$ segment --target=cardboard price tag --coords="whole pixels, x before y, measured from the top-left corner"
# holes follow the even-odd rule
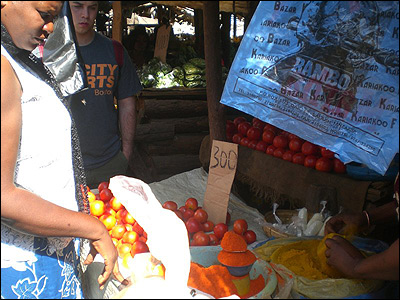
[[[238,146],[237,144],[213,140],[210,161],[209,172],[206,190],[203,205],[208,214],[208,219],[212,221],[214,224],[225,223],[226,219],[227,211],[232,184],[234,179],[237,165],[238,153]]]
[[[154,57],[158,57],[163,63],[166,63],[167,50],[168,48],[170,34],[171,28],[173,26],[169,25],[168,28],[166,25],[163,25],[158,29],[157,33],[156,42],[155,46]]]

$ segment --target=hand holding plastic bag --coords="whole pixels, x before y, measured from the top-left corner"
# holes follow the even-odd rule
[[[182,298],[188,298],[190,291],[187,286],[191,260],[187,230],[183,222],[178,218],[174,212],[163,208],[147,184],[138,179],[122,176],[116,176],[110,179],[109,187],[113,193],[148,234],[147,244],[152,255],[163,263],[165,267],[165,283],[160,286],[164,291],[163,297]]]

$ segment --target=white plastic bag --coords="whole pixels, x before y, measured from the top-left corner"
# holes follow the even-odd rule
[[[190,291],[187,285],[190,269],[190,264],[191,258],[187,230],[184,223],[178,218],[174,212],[163,208],[147,184],[140,180],[124,176],[116,176],[110,179],[109,187],[114,195],[124,206],[146,232],[148,237],[147,242],[150,252],[153,256],[162,262],[165,268],[165,283],[153,289],[162,288],[164,298],[186,298],[190,296]]]

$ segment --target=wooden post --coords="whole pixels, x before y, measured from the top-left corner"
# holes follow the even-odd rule
[[[199,57],[204,57],[204,35],[203,14],[203,10],[199,9],[195,9],[194,12],[194,17],[195,37],[195,49]]]
[[[211,141],[214,140],[226,141],[225,124],[225,119],[224,106],[220,102],[223,88],[222,83],[221,52],[221,36],[219,27],[220,23],[219,18],[219,1],[203,1],[204,9],[204,41],[206,70],[206,88],[208,108],[209,124]]]
[[[221,29],[222,49],[222,56],[224,60],[225,66],[229,69],[231,65],[230,50],[231,47],[230,30],[231,21],[230,23],[231,16],[231,13],[223,12],[220,14],[222,15],[221,19],[222,25]]]
[[[112,33],[112,38],[117,41],[121,42],[122,40],[122,25],[121,27],[122,19],[122,12],[121,1],[113,1],[113,14]]]

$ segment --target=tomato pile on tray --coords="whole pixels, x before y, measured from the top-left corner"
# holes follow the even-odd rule
[[[219,245],[221,240],[226,232],[228,231],[228,227],[231,218],[228,211],[225,223],[214,224],[212,221],[208,220],[208,213],[201,207],[199,207],[197,199],[191,197],[186,200],[185,205],[178,208],[177,202],[171,201],[167,201],[163,204],[163,208],[174,211],[179,218],[185,223],[188,233],[190,244],[190,246],[206,246]],[[243,236],[247,243],[250,244],[256,241],[256,235],[254,231],[248,229],[247,221],[243,219],[234,220],[233,228],[235,232]]]
[[[238,117],[233,120],[227,120],[226,127],[226,132],[227,140],[234,143],[257,150],[281,159],[310,168],[325,172],[346,173],[346,167],[342,161],[334,157],[334,153],[325,148],[304,140],[293,134],[278,128],[257,118],[253,118],[251,123],[244,117]]]
[[[88,198],[90,205],[90,214],[100,220],[104,224],[108,231],[117,250],[120,257],[123,258],[129,254],[132,258],[136,253],[142,253],[150,251],[147,245],[147,234],[116,197],[114,197],[111,191],[108,187],[109,182],[101,182],[98,187],[98,194],[94,194],[89,188],[88,194]]]

